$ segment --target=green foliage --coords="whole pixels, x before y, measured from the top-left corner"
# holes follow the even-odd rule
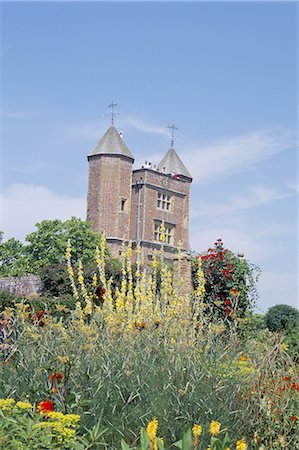
[[[66,264],[49,264],[43,266],[39,268],[38,273],[42,281],[43,289],[45,295],[57,297],[68,294],[72,294],[67,268]]]
[[[214,318],[218,318],[245,317],[245,312],[252,309],[258,296],[256,286],[259,275],[259,269],[244,258],[236,255],[232,252],[224,248],[221,238],[214,243],[214,247],[209,249],[207,253],[200,256],[205,280],[205,288],[204,301]],[[193,258],[192,266],[193,282],[196,289],[197,281],[196,275],[197,269],[197,258]]]
[[[29,258],[26,252],[26,246],[19,241],[13,238],[12,238],[7,241],[3,243],[1,238],[0,240],[0,276],[20,276],[31,272],[31,268]],[[1,233],[1,237],[4,235]]]
[[[42,267],[37,271],[42,281],[45,295],[50,296],[59,297],[67,295],[72,295],[72,291],[67,270],[67,264],[50,264]],[[113,278],[115,285],[120,286],[121,278],[121,271],[122,265],[119,259],[107,257],[105,261],[106,266],[105,270],[107,279]],[[95,260],[95,251],[93,257],[84,266],[86,282],[90,285],[95,271],[95,264],[90,261]]]
[[[75,416],[60,414],[60,418],[52,418],[40,413],[36,410],[34,406],[27,402],[19,402],[15,403],[13,399],[0,400],[0,448],[13,450],[28,449],[47,450],[54,449],[77,450],[98,449],[104,445],[102,438],[106,431],[99,424],[95,426],[90,430],[79,430],[78,424],[71,420]],[[8,407],[7,402],[11,402]]]
[[[284,338],[284,342],[287,346],[287,351],[291,358],[298,364],[299,362],[299,327],[295,327],[286,333],[286,334]]]
[[[92,230],[90,223],[74,217],[62,223],[60,220],[45,220],[36,225],[37,230],[27,236],[25,240],[29,243],[26,249],[36,268],[53,264],[63,264],[65,260],[64,256],[66,249],[68,239],[70,239],[74,249],[73,256],[75,261],[81,259],[84,263],[95,259],[95,248],[100,245],[100,235]]]
[[[37,274],[41,267],[64,264],[65,260],[65,253],[68,239],[70,239],[74,249],[73,254],[74,262],[80,259],[84,262],[93,261],[95,258],[95,248],[100,245],[100,235],[92,230],[90,223],[74,217],[64,222],[57,220],[45,220],[35,225],[37,229],[26,237],[27,244],[25,245],[13,238],[2,244],[3,232],[0,236],[0,276],[19,276],[29,274]]]
[[[246,312],[243,318],[239,320],[239,335],[244,339],[248,340],[253,338],[258,339],[262,332],[266,329],[265,316],[261,314],[256,314],[251,311],[246,311]]]
[[[291,306],[284,304],[280,304],[274,306],[269,309],[265,316],[266,324],[269,330],[274,331],[289,331],[296,327],[299,327],[299,311]]]
[[[284,336],[283,340],[287,347],[287,351],[293,360],[298,363],[299,359],[299,312],[297,309],[285,304],[279,304],[281,305],[276,305],[270,308],[269,309],[265,316],[266,326],[267,324],[268,329],[274,332],[282,332]]]
[[[180,440],[168,445],[164,444],[164,440],[158,437],[154,437],[151,442],[148,438],[146,430],[143,428],[141,428],[140,433],[140,445],[138,446],[138,450],[149,450],[153,448],[159,450],[164,450],[168,448],[176,447],[181,450],[197,450],[201,448],[200,441],[201,440],[199,437],[195,438],[190,427],[186,427]],[[224,450],[228,449],[229,444],[230,440],[227,432],[224,437],[220,436],[211,436],[209,443],[209,450]],[[130,446],[122,439],[121,444],[121,450],[131,450]]]
[[[0,395],[4,397],[14,394],[18,399],[28,396],[30,400],[39,402],[50,395],[56,398],[50,391],[49,375],[57,370],[65,375],[66,366],[70,373],[66,387],[67,393],[66,406],[70,411],[80,414],[82,425],[89,428],[93,426],[95,418],[99,419],[104,427],[108,427],[107,440],[111,449],[119,449],[119,442],[122,436],[131,447],[136,445],[139,424],[145,426],[151,417],[157,416],[161,425],[161,434],[167,442],[173,442],[179,438],[181,430],[185,423],[197,423],[202,417],[202,424],[206,429],[211,419],[217,417],[224,427],[229,428],[234,438],[248,431],[246,408],[240,412],[240,399],[245,387],[254,375],[254,371],[240,373],[238,360],[242,350],[237,342],[226,340],[226,351],[224,349],[222,336],[210,335],[203,339],[193,348],[183,348],[164,344],[154,335],[139,333],[134,337],[132,342],[124,340],[122,336],[117,339],[109,336],[99,321],[86,326],[74,321],[69,323],[65,333],[60,325],[39,327],[28,322],[23,330],[20,326],[16,344],[17,350],[12,364],[0,366]],[[61,356],[66,356],[70,362],[66,365],[61,362]]]

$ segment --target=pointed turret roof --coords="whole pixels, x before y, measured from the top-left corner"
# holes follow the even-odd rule
[[[89,154],[88,156],[93,156],[103,154],[121,155],[134,159],[132,154],[120,136],[118,132],[114,126],[111,126],[106,132],[103,136],[98,142]]]
[[[163,169],[164,166],[165,168],[165,172],[168,174],[176,173],[192,179],[191,175],[174,149],[175,148],[170,148],[166,154],[158,165],[158,168],[161,172]]]

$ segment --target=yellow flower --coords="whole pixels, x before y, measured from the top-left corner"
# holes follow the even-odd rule
[[[97,275],[95,274],[94,273],[92,281],[92,284],[95,288],[97,285]]]
[[[280,435],[279,437],[279,441],[282,448],[283,446],[283,449],[286,445],[286,439],[284,435]]]
[[[202,426],[198,424],[194,424],[193,428],[192,429],[194,437],[198,438],[202,433]]]
[[[58,355],[57,357],[58,361],[62,363],[63,364],[67,364],[69,363],[69,359],[68,356],[64,356]]]
[[[245,439],[242,439],[236,442],[236,450],[245,450],[247,449],[247,445],[245,441]]]
[[[0,409],[5,410],[10,410],[15,402],[15,400],[11,398],[7,398],[9,399],[0,399]]]
[[[193,435],[194,437],[193,444],[195,448],[198,444],[198,439],[199,437],[202,433],[202,426],[198,424],[194,424],[193,428],[192,429]]]
[[[16,406],[22,409],[31,409],[34,407],[28,402],[22,402],[20,401],[16,403]]]
[[[158,427],[158,421],[154,416],[153,420],[148,423],[146,431],[147,436],[150,441],[153,442],[156,436],[157,431]]]
[[[210,424],[210,434],[213,436],[217,436],[219,433],[221,424],[217,421],[212,420]]]
[[[64,414],[60,412],[51,411],[47,413],[47,417],[58,422],[60,422],[65,425],[70,426],[74,426],[80,419],[80,415],[72,414]]]

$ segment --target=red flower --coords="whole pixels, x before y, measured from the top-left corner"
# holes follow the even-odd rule
[[[51,400],[45,400],[47,401],[40,402],[38,406],[38,410],[42,413],[45,413],[49,411],[54,411],[54,406]]]
[[[228,309],[230,308],[225,307],[224,309],[227,316],[229,316],[231,313],[232,312]]]
[[[226,298],[225,302],[228,306],[229,305],[232,303],[227,299]]]
[[[33,325],[37,325],[42,326],[44,325],[44,321],[42,320],[41,319],[45,313],[45,310],[40,310],[42,311],[37,311],[33,314],[29,314],[29,317]]]
[[[55,372],[51,374],[49,378],[51,379],[49,380],[53,383],[57,378],[57,380],[61,380],[63,377],[63,375],[59,372]]]
[[[294,415],[290,417],[290,420],[295,421],[299,420],[298,419],[298,417]]]

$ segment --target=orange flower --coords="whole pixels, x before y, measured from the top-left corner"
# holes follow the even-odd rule
[[[298,419],[298,417],[294,415],[290,417],[290,420],[295,421],[299,420]]]
[[[230,292],[230,294],[234,296],[238,295],[238,290],[234,289],[231,289]]]
[[[145,322],[135,322],[134,324],[135,326],[139,331],[145,328],[146,324],[145,326]]]
[[[49,378],[51,379],[49,380],[53,383],[57,378],[57,380],[61,380],[63,377],[63,375],[59,372],[55,372],[51,374]]]
[[[54,411],[54,406],[51,400],[45,400],[47,401],[40,402],[38,406],[38,411],[39,409],[40,413],[45,413],[49,411]]]

